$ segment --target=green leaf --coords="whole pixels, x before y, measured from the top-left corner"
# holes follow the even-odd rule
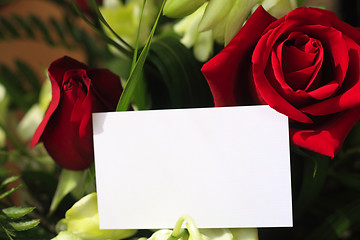
[[[165,0],[163,0],[163,1],[162,5],[155,22],[152,29],[149,37],[146,44],[143,49],[137,61],[136,62],[135,66],[131,72],[124,89],[123,93],[122,93],[118,103],[116,111],[127,111],[130,105],[130,103],[131,99],[136,87],[136,85],[141,77],[144,64],[150,49],[151,42],[158,22],[165,3]]]
[[[12,218],[14,219],[22,217],[33,211],[36,208],[34,207],[19,207],[16,206],[12,207],[6,208],[2,210],[4,214],[10,218]]]
[[[39,219],[35,219],[33,220],[18,222],[9,222],[10,225],[17,231],[23,231],[31,229],[37,226],[40,222],[40,220]]]
[[[40,82],[38,77],[37,75],[31,68],[28,64],[20,60],[16,60],[15,62],[19,73],[31,86],[33,91],[37,94],[38,94],[41,88]]]
[[[351,188],[355,190],[360,191],[360,175],[355,173],[344,173],[330,172],[330,176],[334,177],[336,179],[341,183],[347,187]]]
[[[26,111],[30,106],[30,105],[26,100],[25,95],[26,97],[26,92],[23,85],[16,74],[15,74],[4,65],[2,63],[0,66],[0,82],[5,88],[11,99],[15,104],[21,108]]]
[[[54,196],[50,207],[50,213],[48,214],[52,214],[56,209],[60,203],[63,198],[73,190],[74,190],[81,179],[86,172],[84,171],[72,171],[64,169],[63,169],[60,175],[59,182]]]
[[[12,188],[4,193],[0,195],[0,200],[5,198],[10,195],[14,192],[21,188],[22,186],[23,185],[19,185],[19,186]]]
[[[142,22],[142,19],[145,7],[146,0],[143,0],[143,3],[140,16],[138,29],[135,43],[135,47],[134,51],[132,64],[131,67],[131,72],[134,68],[137,60],[138,50],[139,42],[141,26]]]
[[[156,106],[153,108],[175,108],[198,107],[206,107],[213,106],[213,101],[210,89],[205,79],[200,70],[201,66],[195,59],[191,51],[181,44],[176,37],[169,35],[157,39],[152,45],[149,57],[149,62],[154,65],[159,73],[151,75],[152,81],[156,80],[162,84],[163,84],[167,93],[166,96],[170,99],[164,99],[160,102],[165,102],[169,106],[163,105],[158,107]],[[159,92],[154,92],[156,96],[161,95]]]
[[[12,18],[14,22],[24,30],[27,36],[27,37],[31,38],[35,38],[35,35],[33,30],[28,21],[27,22],[24,18],[17,15],[13,15]]]
[[[14,238],[11,238],[16,236],[15,233],[14,233],[8,229],[1,225],[2,228],[9,239],[11,240]]]
[[[355,230],[360,228],[360,201],[357,194],[357,199],[345,205],[334,210],[325,220],[322,224],[317,227],[315,231],[311,234],[307,240],[315,240],[322,239],[331,240],[342,239],[343,234],[348,231]]]
[[[32,14],[29,18],[32,26],[37,28],[38,29],[39,29],[42,34],[45,41],[47,43],[50,45],[55,45],[55,44],[51,36],[51,35],[48,30],[47,26],[37,17],[33,15]]]
[[[3,17],[0,17],[0,24],[9,32],[11,36],[9,37],[13,38],[17,38],[21,36],[20,35],[15,26],[13,26],[13,24],[8,20]]]
[[[296,216],[298,218],[304,214],[306,209],[319,195],[322,188],[324,184],[328,173],[329,163],[330,158],[328,157],[316,154],[308,154],[308,152],[296,147],[291,148],[296,151],[296,153],[303,157],[304,164],[303,177],[300,193],[295,203],[294,210],[297,213]]]
[[[70,47],[66,39],[65,32],[62,26],[58,21],[53,18],[51,18],[50,21],[50,23],[57,34],[57,36],[58,36],[60,40],[63,45],[69,48]]]
[[[12,176],[7,178],[1,183],[0,188],[0,189],[4,187],[6,185],[19,179],[21,177],[17,176]]]
[[[132,47],[117,34],[111,27],[107,22],[101,13],[97,4],[96,0],[89,0],[93,10],[94,10],[96,14],[99,19],[114,35],[117,39],[129,49],[132,50]]]
[[[111,44],[114,46],[121,52],[125,55],[131,57],[132,55],[130,51],[112,39],[108,36],[94,24],[87,19],[84,15],[80,9],[79,11],[79,9],[74,1],[75,0],[71,0],[71,2],[74,8],[77,13],[88,25],[90,27],[101,37],[110,44]],[[76,32],[72,32],[75,34],[76,34]]]

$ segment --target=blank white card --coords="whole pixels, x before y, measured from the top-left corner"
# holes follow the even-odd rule
[[[138,111],[103,113],[93,114],[94,146],[100,229],[146,229],[173,228],[178,218],[184,214],[191,215],[198,228],[278,227],[292,226],[292,211],[288,121],[287,117],[266,106],[245,106],[239,107]]]

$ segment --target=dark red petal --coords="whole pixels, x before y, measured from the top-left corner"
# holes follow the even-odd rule
[[[92,82],[92,89],[94,94],[98,99],[99,102],[100,100],[105,107],[107,108],[102,111],[113,111],[115,110],[121,94],[123,89],[121,85],[120,79],[117,75],[106,69],[90,69],[87,73]],[[94,111],[98,111],[95,108]]]
[[[93,102],[94,97],[92,96],[92,92],[89,92],[81,103],[82,115],[82,116],[81,120],[79,124],[79,130],[78,135],[79,133],[80,138],[85,137],[89,134],[92,134],[92,130],[88,131],[88,126],[93,123],[91,123],[92,119]]]
[[[32,148],[39,142],[46,127],[51,117],[57,108],[59,104],[61,95],[61,91],[60,89],[61,87],[49,72],[49,77],[51,82],[52,88],[52,98],[47,110],[42,121],[36,130],[33,136],[30,145],[31,149]]]
[[[278,93],[270,83],[265,74],[266,66],[272,50],[275,43],[279,37],[283,32],[283,28],[287,28],[287,25],[282,25],[277,28],[273,30],[269,30],[267,33],[263,35],[256,46],[252,57],[253,67],[253,75],[256,88],[259,92],[261,96],[268,105],[278,111],[286,115],[291,119],[301,122],[306,123],[312,123],[311,119],[291,104]]]
[[[340,149],[347,135],[353,127],[360,119],[360,107],[343,112],[339,113],[329,119],[327,123],[312,129],[290,129],[290,137],[292,142],[296,145],[327,156],[334,157]]]
[[[87,69],[88,67],[84,64],[78,61],[67,56],[61,57],[63,58],[58,59],[51,63],[48,70],[49,74],[50,75],[57,81],[59,86],[62,86],[62,81],[65,73],[70,70],[75,69]]]
[[[327,100],[305,107],[301,110],[312,115],[320,116],[324,115],[328,115],[334,113],[346,110],[360,105],[360,60],[360,46],[354,42],[346,38],[349,48],[349,65],[347,74],[343,82],[342,87],[335,96],[332,97]]]
[[[67,169],[77,170],[88,168],[93,161],[93,153],[92,136],[91,129],[85,136],[81,137],[79,135],[79,121],[70,121],[74,103],[70,95],[70,92],[66,92],[62,97],[58,108],[53,114],[51,121],[49,121],[44,132],[43,137],[44,146],[55,161],[61,166]]]
[[[322,64],[328,64],[322,68],[327,74],[328,80],[321,84],[325,87],[326,83],[330,83],[335,80],[339,85],[338,86],[340,87],[345,77],[348,67],[349,62],[348,49],[345,37],[340,31],[331,27],[320,26],[318,25],[311,26],[302,26],[296,29],[299,31],[302,31],[313,36],[315,38],[321,41],[324,49],[326,61]],[[327,94],[328,95],[332,95],[334,92]]]
[[[245,104],[249,101],[248,97],[249,93],[249,77],[250,61],[253,49],[255,46],[262,33],[270,23],[274,22],[276,19],[269,14],[260,6],[251,16],[245,25],[242,27],[238,33],[220,53],[206,63],[201,70],[206,78],[208,82],[214,98],[215,106],[229,106],[241,104]]]

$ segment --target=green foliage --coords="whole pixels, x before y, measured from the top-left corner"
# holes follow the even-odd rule
[[[33,211],[36,208],[32,207],[17,207],[16,206],[12,207],[6,208],[2,210],[3,212],[7,217],[15,219],[18,218],[22,217]]]
[[[2,209],[0,215],[0,237],[6,237],[12,240],[16,235],[15,231],[23,231],[35,228],[40,223],[40,219],[30,219],[26,216],[30,213],[36,208],[32,207],[24,207],[13,206],[7,207]],[[22,185],[17,186],[13,187],[9,190],[7,190],[10,183],[15,183],[15,181],[19,180],[19,176],[10,176],[3,179],[0,185],[0,194],[1,192],[0,199],[3,206],[4,200],[17,190],[21,188]],[[5,175],[1,175],[2,178]]]
[[[23,231],[31,229],[37,226],[40,222],[40,220],[28,220],[30,221],[13,222],[9,222],[9,224],[15,229],[13,230],[19,231]]]
[[[161,8],[152,29],[149,37],[146,44],[141,52],[141,53],[138,59],[135,53],[134,58],[129,78],[126,83],[123,93],[122,93],[118,103],[116,111],[125,111],[129,109],[130,103],[132,96],[133,92],[135,91],[137,82],[141,79],[143,67],[148,54],[150,49],[152,39],[156,29],[157,24],[161,15],[162,10],[165,3],[165,0],[164,0]]]
[[[201,66],[199,62],[196,61],[191,51],[181,44],[175,36],[171,35],[166,35],[154,41],[149,56],[149,63],[156,68],[154,74],[149,73],[150,77],[149,80],[153,82],[157,81],[156,85],[161,85],[166,93],[165,95],[158,92],[159,89],[154,89],[154,95],[159,99],[154,99],[154,108],[176,108],[199,107],[206,107],[213,106],[213,99],[208,85],[200,70]],[[158,97],[163,95],[163,99]],[[159,104],[158,106],[156,100],[157,100]]]

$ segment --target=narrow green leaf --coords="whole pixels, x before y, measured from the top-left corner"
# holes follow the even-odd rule
[[[26,94],[17,76],[13,73],[4,65],[0,65],[0,82],[6,89],[7,93],[9,96],[12,102],[16,104],[19,107],[26,111],[29,107],[29,104],[26,102],[24,97]]]
[[[69,18],[64,18],[64,23],[67,30],[71,35],[73,39],[77,42],[80,42],[82,40],[82,36],[80,35],[82,35],[79,30],[79,29],[75,27]]]
[[[34,207],[19,207],[16,206],[12,207],[6,208],[2,210],[5,215],[10,218],[12,218],[14,219],[22,217],[33,211],[36,208]]]
[[[131,51],[133,50],[131,46],[116,33],[107,22],[101,13],[98,7],[96,0],[90,0],[90,3],[92,8],[95,12],[100,21],[108,28],[121,43],[125,45],[128,50]]]
[[[195,59],[190,50],[180,43],[176,37],[172,36],[166,36],[157,39],[152,45],[149,56],[149,62],[154,64],[159,73],[157,78],[164,84],[168,93],[169,100],[165,100],[162,102],[168,102],[169,106],[160,106],[160,108],[204,107],[213,106],[213,101],[210,89],[204,77],[200,71],[201,66]]]
[[[0,189],[7,185],[8,184],[17,180],[21,177],[18,176],[12,176],[7,178],[1,183],[0,188]]]
[[[81,179],[86,172],[84,171],[72,171],[64,169],[63,169],[60,175],[59,182],[54,196],[51,204],[49,214],[52,214],[56,209],[60,203],[63,198],[73,190],[74,190]]]
[[[130,102],[135,89],[137,83],[141,77],[144,64],[150,49],[152,39],[156,29],[157,24],[161,15],[165,2],[165,0],[163,0],[163,1],[162,5],[155,22],[152,29],[149,37],[146,44],[143,49],[137,61],[136,62],[135,66],[131,72],[124,89],[123,93],[122,93],[118,103],[116,111],[127,111],[130,105]]]
[[[109,37],[102,31],[96,26],[87,19],[84,15],[80,9],[79,11],[79,9],[74,1],[75,0],[71,0],[71,2],[74,8],[77,13],[88,25],[90,27],[101,37],[109,43],[116,47],[117,49],[125,55],[131,58],[132,54],[129,50],[125,48],[121,45]],[[73,33],[75,33],[74,31]]]
[[[10,225],[17,231],[23,231],[31,229],[37,226],[40,222],[40,220],[39,219],[36,219],[27,221],[19,222],[9,222]]]
[[[334,177],[336,179],[341,183],[346,186],[355,190],[360,191],[360,175],[355,173],[344,173],[330,172],[330,176]]]
[[[57,35],[59,38],[62,44],[68,48],[70,47],[70,46],[67,41],[66,39],[64,30],[62,26],[56,19],[52,18],[50,19],[50,23],[57,34]]]
[[[21,81],[16,74],[11,71],[6,65],[2,64],[0,66],[0,73],[5,79],[6,83],[2,83],[7,90],[10,89],[13,91],[17,91],[19,94],[20,95],[24,94],[26,92],[24,87]]]
[[[14,22],[24,30],[27,36],[27,37],[31,38],[35,38],[35,35],[33,30],[28,21],[21,17],[17,15],[13,15],[12,18]]]
[[[319,196],[321,190],[325,182],[329,167],[329,162],[330,158],[321,155],[309,154],[301,149],[297,147],[292,148],[298,155],[303,157],[304,164],[303,177],[302,184],[299,196],[295,203],[294,210],[297,213],[296,216],[298,219],[302,215],[307,207],[315,200],[317,196]]]
[[[29,18],[33,26],[37,27],[37,29],[39,29],[42,34],[45,41],[47,43],[50,45],[54,45],[55,44],[53,40],[49,31],[48,32],[48,27],[37,17],[33,15],[32,14]]]
[[[326,218],[324,222],[316,228],[306,240],[313,240],[324,239],[329,240],[334,239],[334,240],[338,239],[342,239],[343,234],[348,231],[359,229],[360,225],[360,200],[357,199],[347,204],[342,206],[343,207],[338,208]]]
[[[16,236],[14,232],[13,234],[13,232],[2,225],[1,226],[7,236],[10,240],[13,240],[13,238],[11,238]]]
[[[41,88],[40,82],[38,77],[36,73],[32,70],[30,66],[24,62],[20,60],[16,60],[15,62],[19,73],[31,86],[32,87],[32,91],[36,92],[36,94],[38,94]]]
[[[4,193],[0,195],[0,200],[5,198],[13,193],[22,187],[22,185],[19,185],[19,186],[12,188]]]
[[[142,19],[145,7],[146,0],[143,0],[143,4],[142,7],[139,21],[138,30],[135,43],[135,47],[134,51],[132,64],[131,69],[132,72],[134,68],[137,60],[138,49],[138,45],[140,36],[140,32],[142,21]]]
[[[21,37],[20,36],[20,35],[16,28],[17,27],[14,27],[12,23],[3,17],[0,17],[0,24],[9,32],[10,36],[10,37],[15,38]]]

